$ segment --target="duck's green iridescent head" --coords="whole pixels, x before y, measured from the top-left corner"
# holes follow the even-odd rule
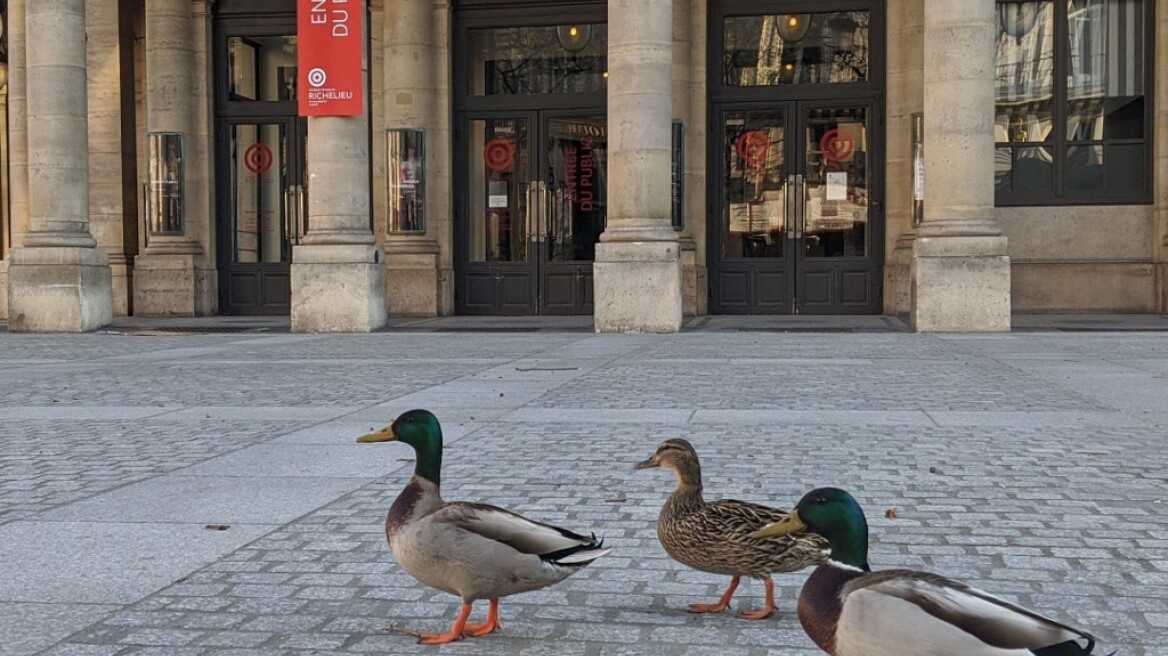
[[[824,487],[813,490],[805,495],[786,519],[770,524],[755,532],[753,537],[768,537],[806,531],[823,536],[830,542],[832,550],[831,559],[867,571],[868,527],[862,508],[851,494],[839,488]]]
[[[369,443],[393,441],[399,441],[407,444],[414,448],[417,457],[416,461],[415,474],[432,481],[435,485],[439,484],[443,444],[441,428],[437,418],[429,410],[415,409],[403,413],[391,424],[381,429],[359,437],[357,441],[361,443]]]

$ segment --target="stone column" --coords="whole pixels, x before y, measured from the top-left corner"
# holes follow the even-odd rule
[[[135,260],[134,313],[140,316],[192,316],[197,314],[199,293],[196,283],[196,266],[202,255],[202,248],[188,235],[190,206],[192,192],[189,154],[194,146],[192,114],[196,108],[194,79],[195,59],[191,0],[153,0],[145,4],[146,58],[146,121],[148,133],[178,133],[183,141],[183,214],[178,225],[169,233],[153,232],[148,221],[146,248]],[[151,211],[148,197],[146,212]]]
[[[445,68],[445,60],[439,60],[434,39],[434,0],[386,0],[383,12],[383,123],[385,128],[420,128],[425,133],[426,165],[425,233],[387,233],[385,239],[389,313],[400,316],[436,316],[439,312],[439,245],[435,237],[438,209],[431,199],[446,190],[432,179],[441,150],[437,139],[436,126],[440,119],[436,111],[436,75],[438,68]],[[385,131],[375,131],[374,144],[379,148],[385,148]],[[385,231],[388,218],[378,216],[377,231]],[[375,183],[386,184],[384,176]]]
[[[609,0],[608,93],[609,158],[608,163],[608,224],[597,246],[594,270],[596,332],[676,332],[681,328],[682,312],[680,245],[671,224],[671,173],[670,169],[671,111],[672,0]]]
[[[29,231],[23,241],[23,247],[13,250],[9,271],[10,301],[9,331],[18,332],[43,331],[76,332],[89,331],[112,321],[112,297],[109,258],[88,232],[88,170],[86,33],[84,0],[38,0],[25,5],[28,112],[28,151]]]
[[[889,254],[885,267],[885,313],[908,317],[912,307],[912,279],[913,245],[917,236],[913,218],[914,199],[913,190],[913,151],[912,146],[913,114],[923,110],[923,9],[925,0],[900,0],[888,4],[886,102],[887,139],[885,149],[886,200],[885,205],[885,244],[878,245]]]
[[[294,332],[369,332],[385,325],[387,318],[384,263],[370,228],[369,145],[367,117],[309,117],[306,151],[308,173],[308,230],[301,244],[294,247],[291,268],[291,327]]]
[[[5,30],[8,41],[8,58],[5,81],[7,98],[5,123],[7,127],[8,167],[7,184],[4,188],[4,198],[8,200],[9,224],[8,241],[5,245],[4,259],[0,260],[0,319],[9,319],[9,284],[8,271],[12,248],[21,244],[27,231],[28,219],[27,184],[27,134],[25,77],[24,0],[9,0]]]
[[[997,25],[995,4],[989,0],[927,0],[924,9],[924,60],[925,184],[924,218],[913,247],[911,321],[917,331],[1008,331],[1010,327],[1010,266],[1005,238],[994,220],[993,158],[994,150],[994,83]]]

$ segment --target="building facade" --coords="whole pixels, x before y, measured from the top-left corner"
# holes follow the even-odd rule
[[[8,0],[2,3],[4,64],[0,260],[0,313],[12,331],[90,330],[117,316],[291,315],[293,330],[372,330],[388,316],[591,314],[600,331],[673,331],[688,314],[899,314],[923,331],[1008,330],[1012,312],[1166,312],[1168,300],[1168,4],[1151,0],[622,0],[561,2],[528,0]],[[359,15],[364,31],[364,114],[356,117],[301,117],[297,99],[317,84],[298,69],[297,6]]]

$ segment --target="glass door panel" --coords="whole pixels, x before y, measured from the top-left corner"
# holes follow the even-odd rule
[[[723,84],[730,87],[765,87],[866,82],[869,78],[870,11],[831,11],[811,13],[767,14],[725,17],[723,24],[723,47],[722,68]]]
[[[547,257],[548,261],[592,261],[595,257],[595,246],[605,226],[606,210],[606,163],[607,157],[605,120],[601,117],[582,118],[551,118],[546,121],[546,137],[549,178],[547,182],[550,200],[546,225]]]
[[[783,258],[786,252],[785,235],[788,210],[786,122],[789,114],[784,110],[728,112],[724,121],[724,156],[727,167],[723,198],[722,256],[726,258]]]
[[[466,155],[470,170],[469,227],[469,258],[471,262],[527,262],[529,258],[527,193],[531,179],[527,118],[496,118],[470,121],[469,151]]]
[[[287,220],[291,217],[287,201],[289,190],[286,125],[282,123],[239,123],[229,126],[229,162],[232,194],[229,217],[232,227],[231,262],[238,264],[291,262]]]
[[[802,217],[802,257],[809,258],[862,257],[868,254],[868,231],[870,200],[868,173],[871,169],[867,110],[863,107],[803,109],[805,210]]]

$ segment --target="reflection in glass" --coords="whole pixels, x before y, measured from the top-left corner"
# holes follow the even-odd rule
[[[605,23],[594,24],[480,29],[470,30],[470,86],[472,95],[499,95],[581,93],[603,92],[606,88],[607,66],[607,33]]]
[[[866,237],[870,206],[868,121],[867,112],[862,108],[810,109],[805,118],[805,207],[803,219],[804,257],[841,257],[866,255]]]
[[[995,184],[997,192],[1050,192],[1054,190],[1053,158],[1050,146],[1000,147],[995,150]]]
[[[228,101],[296,101],[297,61],[297,37],[293,35],[266,36],[230,37],[228,41],[228,63],[230,75],[228,81]]]
[[[996,103],[995,140],[1000,143],[1042,142],[1052,138],[1054,79],[1054,7],[1052,2],[1001,3],[997,5],[999,22],[998,47],[996,70]]]
[[[148,228],[151,234],[182,234],[184,230],[183,187],[184,172],[183,163],[183,139],[181,133],[150,133],[148,137],[149,193],[147,200],[147,216]]]
[[[470,170],[469,230],[469,262],[524,262],[528,260],[527,245],[527,193],[532,176],[529,160],[528,125],[525,119],[506,118],[471,121],[468,160]]]
[[[1143,0],[1068,0],[1068,9],[1067,136],[1070,141],[1134,138],[1143,138],[1144,110],[1144,77],[1145,53],[1143,15]]]
[[[861,11],[803,14],[737,16],[724,19],[723,83],[728,86],[765,86],[861,82],[868,80],[869,13]]]
[[[1103,185],[1103,162],[1104,150],[1102,145],[1077,145],[1073,144],[1068,147],[1066,164],[1065,183],[1068,191],[1088,191],[1101,189]]]
[[[551,119],[547,121],[547,150],[550,179],[548,185],[550,208],[547,229],[548,261],[591,261],[595,259],[595,245],[604,229],[606,212],[606,180],[607,140],[605,119],[599,117],[591,118]]]
[[[725,195],[722,206],[726,208],[723,226],[723,256],[732,258],[779,257],[784,256],[784,236],[787,198],[785,150],[785,113],[780,111],[729,112],[724,125],[726,174]]]
[[[424,132],[420,129],[388,129],[387,134],[387,149],[386,172],[387,177],[388,231],[393,232],[424,232],[425,165]]]
[[[234,192],[231,205],[231,220],[233,229],[233,261],[237,263],[276,263],[289,261],[290,248],[285,237],[284,225],[289,209],[286,205],[287,165],[286,134],[283,124],[235,124],[230,127],[229,144],[231,187]]]

